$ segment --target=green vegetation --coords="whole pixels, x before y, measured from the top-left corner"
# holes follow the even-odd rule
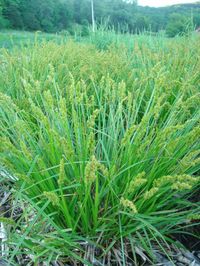
[[[52,42],[35,43],[31,46],[9,51],[2,48],[0,58],[0,154],[2,169],[14,177],[12,190],[15,204],[20,205],[24,214],[16,221],[4,218],[2,220],[9,230],[8,239],[9,250],[5,257],[11,264],[21,254],[29,254],[37,266],[42,261],[50,262],[56,260],[75,265],[75,260],[92,266],[98,261],[105,265],[106,261],[115,266],[116,257],[125,266],[129,261],[135,265],[138,258],[138,249],[146,253],[154,266],[155,258],[152,249],[153,245],[168,257],[166,250],[171,243],[177,244],[174,233],[193,234],[191,227],[199,224],[200,206],[193,196],[199,188],[200,182],[199,171],[200,167],[199,158],[200,144],[199,139],[200,99],[199,95],[200,79],[199,37],[167,39],[144,36],[131,37],[100,32],[83,43],[68,42],[59,44]],[[4,174],[3,181],[9,179]]]
[[[0,48],[4,48],[9,49],[9,48],[27,46],[34,45],[35,42],[51,41],[53,40],[59,43],[63,41],[66,41],[67,37],[59,35],[46,33],[39,32],[35,33],[19,31],[7,30],[2,30],[4,31],[0,31]]]
[[[158,32],[167,29],[167,32],[170,37],[174,37],[175,35],[182,34],[188,31],[188,27],[193,30],[200,25],[200,3],[193,4],[177,5],[169,7],[161,8],[142,7],[135,4],[136,1],[108,0],[94,0],[94,5],[95,19],[97,27],[103,23],[117,31],[136,33],[147,31]],[[91,0],[7,0],[0,0],[0,28],[6,28],[18,29],[28,31],[34,31],[55,32],[66,31],[72,35],[79,31],[85,37],[88,33],[88,26],[91,25]],[[177,22],[176,18],[177,13],[179,17]]]
[[[150,34],[146,33],[139,36],[139,39],[137,35],[123,34],[120,33],[116,34],[114,30],[107,31],[106,27],[101,26],[94,34],[90,29],[88,32],[88,36],[82,37],[81,32],[77,31],[75,35],[71,36],[65,32],[58,34],[52,34],[40,32],[33,33],[29,32],[18,31],[8,30],[0,31],[0,48],[6,48],[11,49],[9,48],[24,47],[28,47],[33,45],[36,43],[40,43],[48,41],[53,41],[57,43],[65,43],[68,41],[73,40],[76,42],[93,44],[96,48],[101,49],[107,49],[111,45],[117,46],[117,47],[121,46],[122,41],[128,49],[132,49],[132,45],[137,39],[140,43],[145,42],[149,43],[152,46],[154,42],[159,48],[159,45],[163,46],[165,43],[164,41],[165,39],[162,33],[156,34]]]

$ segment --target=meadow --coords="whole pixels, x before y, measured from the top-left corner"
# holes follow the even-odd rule
[[[58,42],[54,39],[22,45],[9,49],[0,49],[0,136],[1,184],[10,183],[12,194],[12,208],[3,214],[0,219],[7,231],[6,247],[4,251],[4,258],[11,265],[21,265],[20,259],[28,259],[23,265],[39,265],[44,262],[48,265],[55,261],[61,265],[141,265],[146,262],[150,265],[156,265],[155,250],[167,258],[174,266],[170,251],[172,245],[184,247],[177,240],[176,235],[192,236],[199,242],[200,210],[199,194],[200,190],[200,144],[199,140],[200,104],[200,70],[199,36],[181,37],[167,39],[162,36],[128,35],[118,35],[111,32],[100,31],[87,37]],[[21,216],[14,217],[16,208],[21,208]]]

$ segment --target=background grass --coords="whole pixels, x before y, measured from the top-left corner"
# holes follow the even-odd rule
[[[9,49],[15,47],[28,47],[32,45],[36,42],[51,41],[58,43],[66,42],[69,40],[74,40],[75,42],[88,43],[93,44],[98,50],[107,49],[111,46],[119,47],[123,44],[132,51],[134,42],[141,44],[145,43],[153,49],[162,49],[169,43],[174,43],[183,42],[184,39],[188,40],[188,38],[179,36],[175,38],[171,39],[167,38],[162,32],[156,34],[149,32],[144,32],[138,35],[125,34],[117,33],[113,30],[107,30],[106,26],[102,25],[94,34],[89,28],[88,32],[88,36],[81,36],[81,33],[75,31],[74,35],[70,35],[66,32],[62,32],[58,34],[51,34],[40,32],[41,31],[35,32],[18,31],[10,30],[0,30],[0,48],[4,48]],[[196,39],[198,37],[194,34],[189,37]]]
[[[62,40],[60,39],[64,39],[64,36],[62,36],[62,37],[56,34],[51,34],[39,32],[34,33],[23,31],[5,30],[1,30],[0,33],[0,47],[3,48],[9,49],[15,47],[20,47],[34,45],[35,42],[49,41],[52,40],[58,42]]]

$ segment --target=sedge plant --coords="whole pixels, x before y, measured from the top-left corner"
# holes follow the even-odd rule
[[[199,139],[200,129],[199,125],[200,113],[198,107],[200,102],[199,93],[200,76],[198,71],[200,64],[196,39],[187,44],[185,39],[181,41],[165,41],[165,46],[157,50],[150,43],[134,42],[132,48],[110,46],[107,51],[99,51],[93,45],[70,43],[64,44],[46,43],[10,52],[5,50],[1,52],[0,79],[0,113],[1,167],[14,178],[12,190],[16,197],[15,202],[21,202],[25,213],[14,223],[8,220],[8,262],[13,262],[20,253],[31,255],[34,262],[60,260],[69,263],[81,263],[94,266],[97,261],[103,265],[110,260],[111,265],[127,265],[128,261],[137,266],[138,247],[147,255],[153,264],[154,259],[153,244],[167,256],[166,249],[170,249],[169,244],[175,243],[174,234],[178,232],[189,234],[191,225],[198,224],[200,216],[200,203],[190,199],[200,185],[199,171],[200,165],[199,157],[200,147]]]

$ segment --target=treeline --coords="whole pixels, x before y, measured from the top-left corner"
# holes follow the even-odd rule
[[[169,7],[161,8],[142,7],[135,4],[134,1],[112,0],[94,0],[94,9],[96,26],[105,23],[109,27],[126,32],[137,33],[145,30],[148,31],[157,32],[161,30],[166,30],[167,34],[172,37],[178,34],[182,34],[192,28],[200,26],[200,3],[179,5]],[[57,32],[65,30],[72,34],[74,31],[78,30],[83,34],[87,34],[88,25],[91,25],[91,0],[0,0],[0,29],[4,28],[21,29],[30,31],[34,31],[38,30],[48,32]]]
[[[0,27],[6,27],[16,29],[22,29],[32,31],[39,30],[47,32],[52,32],[59,31],[63,29],[67,29],[73,21],[73,12],[72,1],[68,0],[1,0],[0,11]]]

